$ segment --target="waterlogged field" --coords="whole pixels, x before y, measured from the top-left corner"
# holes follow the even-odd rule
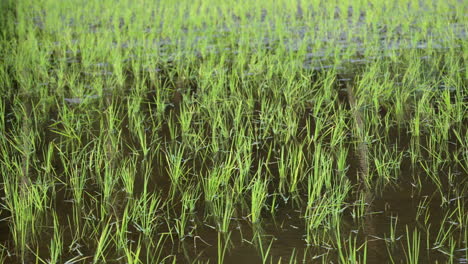
[[[241,1],[206,0],[176,1],[82,0],[54,1],[3,0],[0,4],[0,198],[0,263],[408,263],[468,263],[468,173],[467,2],[455,0]]]

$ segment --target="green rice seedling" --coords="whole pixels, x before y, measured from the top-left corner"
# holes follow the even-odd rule
[[[314,112],[312,114],[313,117],[317,119],[313,120],[315,121],[315,126],[313,127],[312,126],[308,121],[306,124],[306,129],[308,137],[308,143],[310,144],[313,142],[319,141],[320,137],[320,135],[324,135],[324,120],[322,116],[319,116],[319,110],[315,110],[316,109],[317,109],[322,105],[323,97],[319,97],[319,102],[315,102],[318,106],[314,107]]]
[[[347,126],[345,120],[342,115],[343,114],[334,114],[333,117],[335,126],[334,126],[330,128],[331,132],[330,141],[330,148],[333,150],[342,145],[343,140],[346,138],[347,128]],[[336,113],[343,113],[344,111],[343,109],[339,109]]]
[[[403,152],[399,151],[394,145],[393,150],[385,149],[383,150],[379,149],[374,150],[373,160],[375,165],[375,169],[378,177],[386,182],[395,181],[399,175],[400,165],[403,159]]]
[[[166,109],[167,104],[166,106],[167,95],[162,92],[164,91],[161,84],[157,82],[160,82],[156,80],[155,81],[156,77],[150,77],[150,80],[157,83],[157,88],[154,92],[154,96],[153,100],[148,103],[149,118],[151,121],[151,126],[155,128],[159,128],[162,124],[164,119],[163,118],[164,113]]]
[[[278,160],[278,173],[280,181],[279,184],[279,192],[282,194],[286,194],[286,189],[288,170],[287,162],[286,159],[285,148],[284,145],[281,149],[280,156]]]
[[[175,122],[175,117],[173,116],[173,112],[171,112],[168,119],[167,124],[169,132],[170,138],[175,141],[178,137],[179,135],[179,131],[178,127]]]
[[[55,146],[53,143],[49,143],[47,149],[48,150],[44,150],[43,155],[45,158],[43,164],[41,168],[47,181],[53,182],[53,177],[56,176],[55,170],[53,164],[54,150]]]
[[[431,240],[430,236],[432,235],[430,231],[431,231],[430,228],[431,228],[430,223],[428,227],[427,225],[425,232],[426,232],[426,249],[428,252],[431,248]]]
[[[172,196],[174,196],[176,190],[180,188],[180,184],[184,181],[188,172],[186,171],[185,166],[184,149],[185,149],[184,145],[179,145],[175,150],[169,149],[169,152],[165,155],[168,166],[167,169],[168,174],[171,180]]]
[[[192,188],[188,191],[183,193],[182,200],[183,206],[183,210],[185,210],[188,214],[192,214],[193,215],[196,211],[196,204],[199,199],[201,194],[198,192],[200,191],[198,185],[193,188]]]
[[[119,144],[122,134],[121,128],[122,124],[122,118],[118,117],[121,111],[121,106],[115,101],[110,101],[110,98],[107,103],[107,107],[105,111],[104,115],[100,123],[100,130],[106,133],[99,134],[103,140],[103,143],[107,143],[106,148],[107,154],[106,154],[109,158],[113,158],[118,151]]]
[[[326,228],[332,228],[328,225],[332,224],[331,219],[339,223],[339,216],[342,210],[342,206],[350,188],[348,181],[342,181],[332,188],[331,185],[331,179],[333,174],[332,161],[322,152],[322,148],[319,143],[316,147],[316,150],[314,158],[314,167],[308,178],[308,195],[307,206],[305,214],[306,226],[306,242],[311,245],[314,240],[313,234],[322,224]]]
[[[264,240],[262,239],[262,235],[257,233],[256,235],[258,248],[260,250],[260,254],[262,259],[262,263],[264,264],[268,262],[267,261],[270,253],[270,251],[273,243],[275,239],[276,238],[272,238],[267,248],[264,248]],[[270,258],[271,260],[271,257]]]
[[[197,145],[198,141],[197,141],[199,138],[195,131],[194,132],[191,128],[193,124],[193,120],[195,115],[195,110],[193,106],[189,105],[187,104],[189,103],[183,103],[178,118],[180,125],[182,140],[182,142],[186,145],[192,146],[194,147]]]
[[[442,150],[446,149],[447,145],[446,146],[447,141],[443,140],[441,140],[440,136],[437,131],[432,131],[435,132],[431,134],[428,139],[427,151],[430,156],[433,169],[439,168],[442,164],[446,162],[446,160],[444,157],[444,153],[441,151],[436,151],[438,150]],[[444,144],[442,145],[439,144]]]
[[[390,216],[390,223],[389,238],[385,237],[385,241],[390,243],[394,243],[402,238],[402,236],[397,237],[396,234],[398,220],[398,216]]]
[[[340,236],[342,235],[338,233],[337,236],[337,243],[338,253],[340,261],[340,263],[367,263],[367,241],[365,241],[362,245],[358,246],[357,242],[357,238],[355,235],[354,238],[349,237],[347,245],[345,246],[341,245],[346,242],[344,240],[342,243]],[[359,251],[362,251],[362,255],[357,253],[361,252]]]
[[[5,203],[7,207],[13,213],[11,221],[11,231],[13,239],[16,249],[23,259],[26,253],[26,248],[27,244],[30,239],[31,232],[34,232],[32,224],[34,215],[33,207],[32,209],[29,201],[25,201],[24,202],[25,198],[21,198],[17,195],[12,195],[8,197],[9,193],[8,188],[11,188],[7,182],[5,188],[6,196],[8,199]]]
[[[266,179],[262,179],[263,177],[262,176],[261,167],[259,167],[256,176],[253,181],[253,183],[251,189],[252,194],[251,203],[251,219],[252,223],[256,223],[260,221],[262,208],[265,206],[265,202],[268,194],[267,187],[268,183]]]
[[[120,178],[123,184],[124,189],[128,196],[132,197],[134,192],[136,173],[137,169],[136,168],[136,160],[132,159],[133,160],[125,160],[122,162],[123,164],[119,171]]]
[[[410,143],[410,147],[408,152],[410,156],[412,165],[418,164],[422,156],[421,151],[420,139],[418,138],[412,137]]]
[[[50,256],[49,263],[60,263],[60,255],[62,254],[63,246],[63,242],[62,235],[60,229],[59,222],[57,216],[55,212],[53,212],[54,230],[53,238],[51,241],[50,248],[49,246]]]
[[[214,122],[213,120],[211,131],[211,143],[210,148],[213,153],[218,153],[227,148],[228,141],[230,137],[230,134],[225,118],[223,118],[224,113],[220,112],[222,111],[217,111],[217,115],[213,117]]]
[[[439,147],[439,149],[443,151],[443,153],[447,154],[448,149],[449,135],[450,128],[451,126],[450,121],[451,117],[450,116],[442,115],[438,115],[434,120],[434,126],[433,128],[435,133],[431,134],[431,139],[438,143]]]
[[[288,261],[289,264],[297,263],[297,254],[295,249],[294,248],[289,259],[289,263]]]
[[[57,123],[51,125],[51,127],[58,126],[59,123],[63,126],[63,129],[54,129],[54,127],[51,131],[62,136],[62,143],[67,146],[72,145],[81,145],[81,139],[79,135],[80,128],[71,126],[69,124],[63,121],[62,122],[55,122]],[[76,123],[80,123],[81,122],[75,121]]]
[[[413,230],[412,235],[409,231],[408,226],[406,226],[406,233],[407,246],[405,252],[405,258],[407,263],[419,263],[420,253],[420,234],[416,228]]]
[[[308,207],[312,206],[315,200],[320,198],[322,194],[323,190],[331,190],[331,181],[333,173],[332,166],[332,160],[327,154],[322,152],[322,147],[319,142],[315,148],[314,156],[313,165],[312,171],[308,175],[307,189],[308,199]]]
[[[432,181],[437,187],[437,191],[441,194],[440,195],[444,202],[447,202],[447,199],[443,191],[443,188],[441,180],[439,177],[438,173],[430,168],[429,166],[430,166],[427,161],[420,161],[419,164],[426,174]],[[434,167],[437,165],[431,165]]]
[[[455,258],[456,260],[455,251],[456,243],[453,237],[450,237],[449,244],[447,249],[443,248],[438,248],[437,250],[448,257],[448,262],[446,263],[455,263],[454,260]]]
[[[417,103],[415,111],[414,116],[410,121],[410,129],[412,136],[413,137],[419,139],[419,138],[421,135],[421,128],[423,120],[421,120],[422,116],[423,109],[425,101],[426,100],[421,100],[418,102]]]
[[[93,261],[93,263],[99,263],[101,259],[105,259],[105,252],[106,250],[109,246],[111,242],[112,236],[111,232],[112,232],[110,223],[110,219],[104,226],[98,240],[94,254]]]
[[[234,203],[233,199],[232,194],[226,194],[218,196],[212,201],[210,203],[210,208],[215,221],[217,225],[217,231],[223,233],[228,233],[230,229],[230,225],[234,211]]]
[[[190,218],[194,216],[196,203],[200,195],[198,193],[198,189],[194,188],[190,188],[190,189],[182,194],[182,206],[179,218],[175,219],[176,222],[174,227],[178,235],[180,240],[183,241],[188,234],[186,234],[187,225]]]
[[[69,179],[69,183],[73,194],[73,199],[77,206],[77,207],[81,207],[83,203],[83,197],[85,189],[87,178],[82,168],[86,168],[86,160],[74,161],[68,161],[64,153],[60,150],[60,157],[62,161],[62,164],[67,164],[69,165],[64,165],[66,174]]]
[[[117,185],[119,177],[114,176],[118,173],[118,169],[113,166],[114,165],[109,163],[111,162],[105,162],[104,167],[104,171],[102,177],[103,181],[101,186],[100,186],[102,190],[102,205],[101,209],[104,210],[103,213],[108,211],[112,203],[111,200],[114,196],[115,190],[115,186]]]
[[[141,248],[142,248],[140,243],[142,242],[138,241],[135,249],[133,249],[129,247],[125,247],[124,249],[125,253],[125,257],[126,263],[131,264],[135,264],[144,263],[140,260]]]
[[[126,50],[116,49],[111,49],[109,53],[110,53],[110,59],[112,67],[113,72],[112,70],[113,75],[112,76],[118,87],[122,87],[124,85],[126,77],[124,74],[124,68],[125,66],[123,62],[123,58],[127,55],[121,53]]]
[[[284,130],[286,130],[282,133],[285,137],[281,140],[284,142],[290,142],[292,138],[296,136],[299,126],[299,119],[296,117],[299,115],[292,110],[288,110],[290,111],[287,111],[284,117],[284,126],[285,126]],[[282,111],[278,112],[281,113],[281,112]]]
[[[155,194],[147,194],[145,191],[140,198],[136,199],[132,207],[132,210],[129,214],[133,224],[138,231],[141,232],[146,239],[150,239],[156,230],[159,221],[161,216],[157,213],[161,208],[164,204],[160,197]]]
[[[38,135],[38,130],[35,126],[36,121],[32,119],[31,108],[32,106],[28,103],[18,105],[18,112],[21,112],[15,117],[21,120],[21,126],[15,127],[18,131],[12,135],[12,139],[6,139],[11,147],[12,153],[16,153],[22,156],[21,163],[21,179],[22,185],[26,185],[30,184],[31,170],[34,164],[34,154],[36,146],[37,145],[35,139]]]
[[[144,263],[158,263],[162,262],[166,259],[168,259],[173,256],[170,255],[163,258],[162,254],[164,247],[163,247],[166,240],[167,240],[168,236],[160,233],[158,241],[154,243],[150,243],[147,247],[146,256]]]
[[[251,145],[251,140],[248,136],[245,142],[237,144],[238,150],[234,152],[236,157],[234,157],[237,170],[238,170],[238,176],[233,179],[235,179],[234,186],[234,192],[239,195],[243,195],[245,189],[246,189],[247,185],[250,180],[250,172],[253,161]]]
[[[451,224],[450,223],[447,229],[446,225],[452,221],[448,220],[451,219],[456,212],[457,211],[447,211],[447,212],[441,222],[440,227],[437,233],[432,249],[438,249],[444,247],[449,239],[451,234],[454,232],[455,226]]]
[[[366,212],[366,206],[368,206],[369,205],[366,200],[366,195],[364,192],[360,192],[359,195],[359,199],[354,202],[353,211],[352,209],[351,215],[353,218],[354,219],[358,219],[364,217]]]
[[[116,233],[115,231],[116,240],[115,244],[119,249],[124,251],[126,256],[128,256],[131,251],[131,250],[128,246],[129,239],[127,238],[130,220],[131,220],[130,217],[129,213],[131,204],[127,202],[125,209],[124,209],[120,220],[115,222],[116,226]],[[132,255],[130,253],[130,257],[126,257],[131,259]]]
[[[234,166],[226,164],[222,166],[217,166],[213,168],[209,171],[208,175],[202,179],[202,184],[205,201],[210,202],[214,201],[217,197],[223,195],[223,191],[230,190],[226,188],[232,175],[232,171],[234,170]]]
[[[31,242],[40,234],[41,224],[43,218],[42,216],[48,206],[49,206],[47,193],[49,188],[47,184],[38,182],[30,185],[21,185],[18,178],[13,179],[16,175],[9,172],[10,177],[4,178],[5,203],[5,207],[10,211],[11,215],[10,226],[14,244],[18,254],[24,259],[25,258],[28,245]],[[12,165],[17,167],[19,165]]]
[[[217,257],[218,263],[224,263],[224,258],[230,242],[230,240],[231,232],[227,233],[227,235],[228,236],[224,237],[224,242],[223,239],[222,235],[219,231],[218,234],[217,242],[218,240],[217,247]]]
[[[243,134],[245,133],[240,133],[244,128],[246,124],[245,122],[244,124],[244,120],[250,118],[247,116],[245,116],[245,109],[246,107],[244,102],[240,100],[234,100],[237,105],[232,111],[232,119],[233,129],[238,132],[237,136],[245,135]],[[236,85],[237,84],[233,83],[229,86],[235,87]],[[236,81],[233,77],[232,82]],[[249,123],[251,122],[247,122],[247,124]]]
[[[319,97],[323,98],[325,104],[327,105],[334,101],[336,97],[336,90],[332,88],[335,82],[336,78],[336,68],[334,67],[329,70],[325,71],[324,74],[323,79],[319,82],[315,84],[319,89]],[[316,109],[321,107],[321,105],[316,105],[315,111],[321,111],[318,109]],[[313,115],[317,117],[317,112]]]
[[[305,159],[304,154],[302,150],[303,146],[302,145],[296,146],[298,145],[293,145],[289,151],[287,162],[288,171],[289,179],[287,180],[289,193],[292,194],[297,195],[298,190],[298,186],[304,177],[304,167]]]
[[[278,123],[272,121],[275,119],[275,113],[277,112],[275,108],[276,107],[278,107],[266,99],[265,99],[261,101],[261,107],[259,119],[259,129],[261,132],[260,136],[260,140],[264,140],[270,137],[270,133],[279,133],[280,128]]]
[[[144,157],[147,157],[150,149],[148,145],[148,140],[146,134],[146,130],[144,126],[145,124],[145,120],[139,108],[140,107],[142,98],[136,95],[133,99],[129,99],[127,108],[128,112],[129,126],[137,139],[141,148]]]
[[[346,160],[348,155],[348,151],[345,147],[341,146],[340,146],[336,155],[336,167],[337,175],[341,176],[338,178],[340,179],[344,179],[346,175],[347,169],[348,171],[348,166]]]
[[[315,202],[314,206],[307,209],[305,214],[306,228],[306,241],[307,245],[312,245],[320,243],[315,233],[319,228],[326,220],[330,213],[330,208],[324,198]]]
[[[419,220],[420,217],[424,215],[422,214],[428,214],[430,202],[430,200],[428,196],[425,196],[419,203],[417,207],[416,215],[415,219],[418,220]]]
[[[455,218],[457,221],[456,223],[463,228],[464,222],[464,218],[466,218],[466,213],[465,204],[462,200],[463,195],[457,195],[456,199],[456,208],[454,209],[455,213]]]

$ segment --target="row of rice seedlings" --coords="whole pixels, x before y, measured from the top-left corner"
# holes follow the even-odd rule
[[[120,178],[126,193],[131,197],[133,193],[136,169],[135,159],[131,159],[123,160],[120,166],[115,166],[116,153],[113,149],[120,144],[119,133],[115,139],[113,134],[108,135],[101,133],[100,137],[88,143],[78,156],[76,155],[77,162],[72,162],[73,166],[67,167],[69,161],[62,159],[65,172],[70,171],[71,175],[75,175],[79,174],[81,178],[70,177],[70,181],[74,195],[75,205],[80,206],[83,193],[83,186],[86,180],[86,175],[91,175],[94,182],[100,186],[102,191],[102,198],[99,209],[103,224],[106,216],[110,212],[115,214],[114,201],[113,194]],[[132,215],[135,226],[139,227],[141,232],[152,238],[151,234],[154,227],[153,219],[154,211],[158,204],[153,202],[154,200],[149,201],[138,200],[135,207],[136,211]],[[109,237],[102,236],[97,240],[102,252],[107,246]],[[77,216],[75,222],[77,230],[81,230],[82,222],[78,219],[83,216]],[[113,124],[115,118],[109,113],[110,128],[116,127]],[[103,253],[98,250],[95,254],[95,259],[101,258]],[[93,164],[95,169],[89,169],[84,163]],[[126,254],[128,258],[132,258],[127,247]],[[123,218],[129,217],[127,208]],[[124,223],[122,232],[125,233],[126,224]],[[117,126],[113,131],[120,130]],[[93,154],[87,158],[87,153]],[[145,216],[147,210],[150,216]],[[119,179],[115,174],[121,175]],[[81,231],[86,233],[86,230]]]
[[[433,104],[428,100],[431,98],[437,98],[434,91],[428,90],[426,94],[424,94],[422,98],[416,101],[417,106],[414,118],[410,118],[410,125],[412,133],[410,154],[414,165],[421,155],[420,151],[421,141],[420,143],[421,129],[421,120],[424,110],[424,115],[428,116],[423,120],[434,120],[437,122],[434,128],[438,127],[437,131],[444,130],[440,132],[432,133],[429,138],[433,140],[429,142],[438,142],[443,146],[447,146],[448,138],[448,132],[451,125],[448,124],[448,118],[441,118],[448,111],[441,111],[442,114],[436,113],[432,108],[427,107]],[[444,105],[451,105],[449,97],[449,90],[444,90],[443,94],[445,95],[443,101],[448,103],[444,103]],[[457,103],[456,104],[458,108],[462,107],[464,104],[460,99],[456,99]],[[440,158],[435,158],[433,164],[436,166],[443,160]],[[457,115],[459,120],[463,114],[464,111],[459,111]],[[397,102],[397,105],[405,105],[404,101],[400,102]],[[370,115],[371,120],[375,120],[375,115]],[[400,114],[396,113],[395,116],[402,115],[402,111],[398,110]],[[440,156],[441,152],[430,152]],[[374,121],[369,124],[375,124],[379,123]],[[436,149],[438,148],[431,147],[428,149]],[[381,165],[376,164],[378,169]],[[388,130],[385,134],[389,135]],[[368,88],[373,86],[364,86]],[[411,89],[405,89],[411,92]],[[380,92],[382,89],[376,90]],[[401,99],[407,101],[408,99]],[[442,124],[439,122],[446,122]],[[376,95],[374,98],[378,98]],[[450,106],[444,108],[450,108]],[[442,149],[448,149],[446,147]],[[447,153],[445,151],[441,153]],[[381,175],[383,172],[379,172]],[[408,98],[408,96],[403,97]],[[440,135],[442,136],[435,136]]]
[[[14,252],[24,259],[28,251],[28,245],[35,242],[39,234],[41,234],[41,223],[47,207],[49,207],[47,193],[49,187],[45,184],[40,184],[28,186],[22,186],[21,182],[7,177],[4,182],[4,188],[6,200],[4,206],[11,213],[10,222],[10,230],[15,246],[16,252]],[[8,172],[9,173],[4,175],[16,175],[6,169],[4,172]],[[20,188],[26,188],[23,190]]]
[[[36,169],[37,164],[37,160],[35,156],[35,148],[39,142],[38,138],[40,121],[33,111],[32,102],[27,102],[15,101],[14,107],[16,111],[15,116],[15,122],[12,126],[11,130],[15,131],[15,135],[2,137],[1,144],[1,153],[2,189],[5,196],[1,206],[10,213],[9,229],[15,247],[13,253],[17,254],[20,259],[25,259],[29,252],[29,246],[36,241],[37,237],[41,233],[43,217],[50,205],[50,200],[48,192],[51,183],[42,177],[43,171]]]
[[[111,26],[104,22],[102,26],[109,26],[113,31],[107,33],[104,29],[94,33],[99,36],[99,41],[90,42],[95,44],[104,43],[109,43],[111,38],[117,38],[117,44],[125,43],[122,38],[123,36],[128,37],[136,37],[132,32],[139,32],[136,30],[141,24],[133,22],[134,23],[128,23],[127,18],[129,18],[129,12],[130,11],[126,10],[123,16],[123,21],[127,21],[125,26],[128,30],[123,31],[118,28],[115,28],[115,25]],[[83,48],[81,52],[87,55],[100,54],[111,54],[114,56],[110,56],[114,65],[113,68],[118,69],[122,69],[121,61],[125,60],[125,56],[129,56],[131,52],[122,52],[118,49],[114,49],[106,48],[106,45],[90,45],[89,38],[96,39],[92,36],[88,36],[88,38],[78,45]],[[334,28],[337,24],[337,23],[330,24],[332,25],[325,24],[326,26],[323,30],[321,27],[318,31],[313,33],[317,36],[313,37],[318,37],[324,33],[329,31],[330,27]],[[187,22],[180,20],[176,19],[181,17],[176,15],[173,27],[166,28],[162,29],[163,31],[172,28],[177,28],[180,22],[184,24]],[[343,24],[347,29],[349,26],[349,21],[338,18],[336,22],[344,23]],[[45,28],[52,31],[57,26],[54,24],[46,23]],[[285,31],[280,32],[285,29],[280,27],[273,33],[283,35],[287,33]],[[137,10],[141,11],[146,14],[140,5],[132,7],[132,10]],[[83,64],[86,65],[86,61],[92,61],[97,59],[86,58],[86,56],[83,56]],[[83,18],[89,18],[91,14],[82,14],[85,16],[78,20],[83,20]],[[238,33],[232,32],[229,37],[235,38]],[[200,25],[200,21],[196,21],[198,22],[190,26],[190,28],[196,27],[196,25]],[[195,19],[203,19],[199,15],[193,14]],[[123,70],[116,70],[116,75],[120,76],[122,71]],[[175,38],[177,40],[179,32],[178,31],[170,33],[172,34],[176,33]],[[278,22],[282,22],[282,17],[275,18]],[[200,43],[202,45],[209,43],[208,40]],[[210,12],[214,11],[208,8],[204,11]],[[92,47],[92,49],[87,52],[86,47]],[[226,8],[225,12],[229,13],[232,11]],[[194,36],[187,36],[189,40],[194,38]],[[150,36],[154,36],[156,34],[151,31]],[[365,38],[365,41],[374,41],[367,38]],[[181,47],[179,51],[189,47]],[[311,17],[314,21],[318,18],[314,17]],[[121,77],[117,77],[118,81],[122,79]],[[222,15],[219,17],[226,18],[230,16],[225,17]],[[207,39],[210,39],[210,36],[206,36]],[[373,9],[373,11],[377,11],[379,9]],[[116,11],[120,13],[123,11]],[[49,20],[44,22],[50,22]],[[425,23],[424,26],[428,26]],[[191,30],[189,32],[193,34]],[[217,44],[221,44],[219,41]],[[251,33],[250,31],[246,33]],[[125,36],[128,34],[130,36]]]

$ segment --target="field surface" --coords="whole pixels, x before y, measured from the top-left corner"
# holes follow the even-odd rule
[[[468,1],[459,0],[400,0],[394,1],[360,0],[324,1],[288,0],[189,0],[131,0],[4,0],[0,2],[0,263],[327,263],[468,263],[468,38]]]

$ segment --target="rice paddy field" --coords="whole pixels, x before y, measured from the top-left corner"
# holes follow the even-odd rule
[[[2,0],[0,10],[0,263],[389,263],[468,263],[468,115],[467,58],[468,2],[461,0],[338,0],[325,1],[287,0],[270,1],[180,0],[86,0]]]

